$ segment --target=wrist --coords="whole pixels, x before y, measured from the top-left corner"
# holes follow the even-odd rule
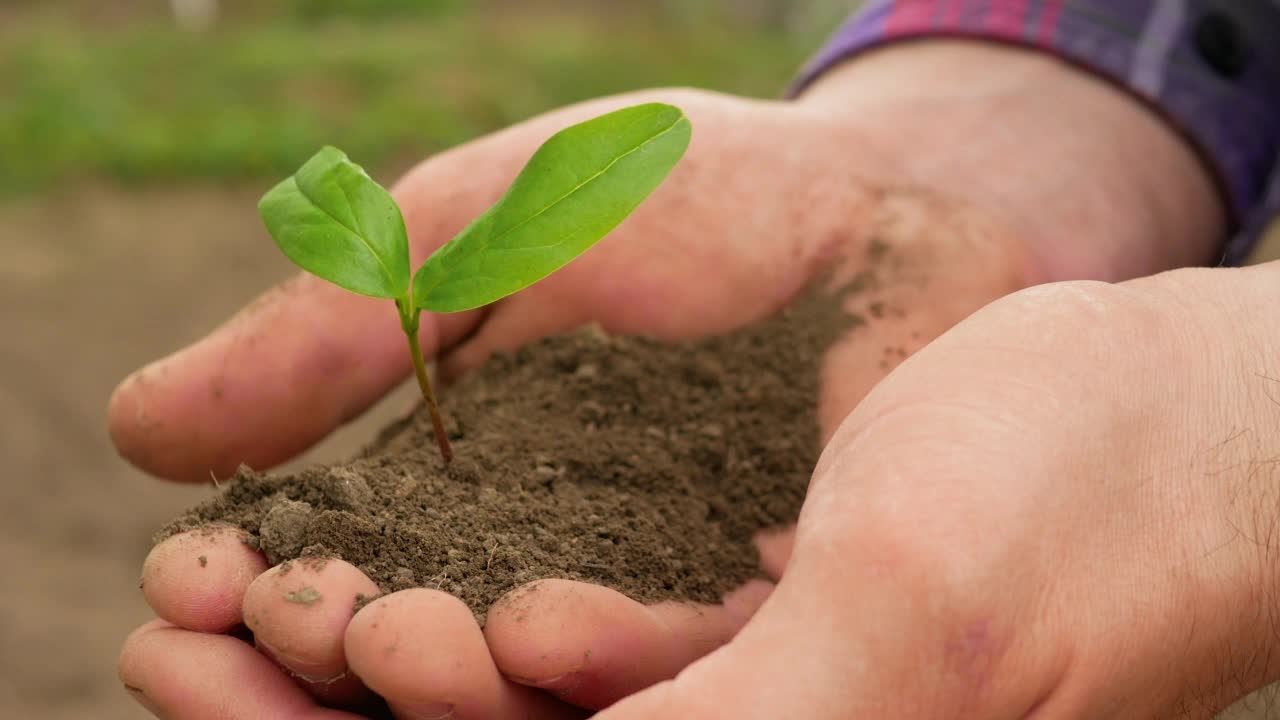
[[[1214,477],[1213,473],[1234,460],[1230,476],[1224,476],[1217,489],[1218,502],[1229,529],[1223,536],[1232,539],[1247,570],[1219,590],[1220,604],[1214,609],[1230,621],[1233,631],[1219,648],[1218,684],[1220,693],[1229,698],[1280,681],[1280,656],[1275,651],[1276,638],[1280,635],[1280,565],[1276,559],[1276,531],[1280,510],[1280,476],[1274,459],[1280,456],[1280,383],[1276,369],[1280,356],[1280,339],[1274,331],[1280,316],[1280,260],[1256,266],[1202,274],[1213,277],[1214,302],[1202,302],[1206,326],[1212,326],[1221,344],[1218,381],[1205,392],[1209,397],[1222,396],[1223,413],[1206,424],[1215,429],[1224,421],[1238,424],[1244,431],[1223,444],[1220,456],[1203,458],[1207,466],[1201,477]]]
[[[798,108],[840,120],[879,151],[880,164],[891,164],[903,186],[926,188],[991,213],[1021,236],[1042,280],[1090,279],[1119,280],[1181,266],[1213,262],[1225,231],[1225,212],[1208,171],[1189,144],[1169,124],[1140,101],[1093,74],[1036,51],[978,42],[939,39],[904,43],[872,51],[825,74],[797,101]]]

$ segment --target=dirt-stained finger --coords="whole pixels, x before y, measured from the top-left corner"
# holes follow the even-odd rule
[[[714,606],[670,602],[647,606],[604,586],[565,580],[543,580],[517,589],[497,602],[488,614],[484,632],[495,660],[504,674],[527,685],[544,689],[573,704],[592,709],[605,707],[628,695],[676,675],[689,664],[727,642],[766,599],[773,586],[757,580],[727,596],[725,604]]]
[[[144,562],[141,587],[144,597],[158,616],[182,628],[209,633],[224,632],[242,623],[242,602],[246,589],[268,566],[262,554],[245,544],[246,534],[231,526],[210,526],[170,537],[154,547]]]
[[[348,626],[346,649],[349,664],[370,688],[384,697],[399,719],[428,720],[447,717],[457,720],[497,720],[516,717],[531,720],[564,720],[583,717],[583,712],[534,689],[510,682],[499,673],[472,612],[458,598],[435,590],[415,589],[394,593],[377,600],[360,611]]]
[[[119,676],[126,691],[151,713],[166,720],[254,720],[272,718],[288,718],[298,720],[359,720],[359,716],[320,707],[266,658],[248,645],[230,636],[205,634],[181,629],[159,620],[136,629],[125,642],[119,662]]]
[[[249,586],[244,598],[244,617],[258,647],[282,666],[304,687],[328,705],[348,706],[366,700],[369,693],[359,679],[349,672],[343,645],[346,628],[360,600],[379,594],[379,587],[358,569],[342,560],[302,559],[285,563],[262,574]]]
[[[108,410],[110,432],[119,454],[140,468],[159,477],[188,482],[208,482],[211,477],[228,478],[241,463],[263,470],[295,456],[371,405],[410,372],[410,359],[395,309],[388,301],[358,296],[310,275],[301,275],[269,291],[202,340],[127,377],[113,393]],[[480,317],[478,312],[423,317],[419,334],[426,355],[461,338]]]

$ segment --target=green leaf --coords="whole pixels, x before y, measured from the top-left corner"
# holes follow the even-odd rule
[[[626,108],[565,129],[542,144],[502,199],[428,259],[413,278],[414,305],[435,312],[456,312],[483,306],[531,285],[574,259],[623,221],[663,180],[683,155],[691,138],[691,124],[679,108],[655,103]]]
[[[407,235],[400,211],[391,195],[337,149],[325,146],[292,176],[271,189],[260,201],[259,210],[269,232],[286,256],[303,269],[351,291],[375,297],[398,299],[407,298],[410,279]]]

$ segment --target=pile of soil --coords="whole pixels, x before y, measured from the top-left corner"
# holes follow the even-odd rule
[[[815,412],[823,351],[859,319],[843,312],[841,299],[815,292],[770,320],[721,337],[670,345],[639,337],[609,337],[594,327],[538,342],[512,354],[498,356],[451,388],[443,402],[456,457],[448,467],[441,462],[424,407],[389,427],[353,462],[274,477],[243,469],[223,494],[193,509],[162,531],[159,538],[212,523],[230,523],[246,530],[272,563],[307,557],[340,557],[358,566],[386,592],[420,586],[440,589],[462,598],[480,619],[495,599],[523,583],[544,578],[566,578],[608,585],[640,601],[678,599],[711,602],[760,572],[751,538],[758,530],[794,522],[820,448]]]

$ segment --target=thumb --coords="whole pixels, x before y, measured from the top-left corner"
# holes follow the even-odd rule
[[[871,522],[851,549],[805,530],[804,515],[794,557],[778,587],[754,617],[731,642],[692,665],[673,680],[655,686],[622,701],[595,717],[599,720],[649,720],[675,718],[754,720],[843,720],[847,718],[1021,718],[1053,689],[1042,681],[1043,661],[1009,653],[1008,638],[996,616],[945,595],[947,584],[935,558],[917,557],[911,534],[917,528],[898,530],[896,539],[880,543],[881,530]]]
[[[679,676],[624,699],[596,717],[600,720],[648,720],[672,718],[802,719],[819,720],[846,716],[840,709],[850,707],[843,695],[850,682],[842,659],[832,658],[829,648],[820,647],[825,630],[801,619],[816,617],[805,610],[802,597],[779,588],[734,640],[684,670]]]
[[[288,460],[367,408],[410,373],[410,361],[396,312],[388,301],[355,295],[308,275],[301,275],[266,293],[206,338],[129,376],[113,393],[108,410],[109,432],[120,454],[144,471],[173,480],[201,482],[230,475],[241,462],[262,470]],[[404,215],[414,257],[421,261],[495,201],[539,143],[565,126],[628,102],[620,97],[586,103],[542,116],[433,157],[409,173],[392,191]],[[483,310],[453,315],[423,316],[420,329],[421,349],[430,357],[447,351],[469,334],[485,316]]]
[[[242,463],[265,469],[301,453],[344,422],[366,409],[407,375],[412,366],[395,309],[387,301],[354,295],[309,275],[301,275],[267,292],[207,337],[130,375],[116,388],[109,403],[107,425],[119,454],[148,473],[178,481],[207,482],[211,476],[228,477]],[[424,354],[432,355],[462,338],[480,319],[479,312],[423,317],[419,332]]]
[[[130,375],[115,389],[108,406],[108,429],[119,453],[142,470],[169,479],[198,483],[232,474],[241,462],[262,470],[292,458],[377,401],[411,372],[411,362],[396,310],[389,301],[354,294],[304,272],[270,290],[203,339]],[[494,188],[482,187],[474,176],[463,182],[476,142],[424,162],[392,190],[403,212],[415,256],[426,257],[493,199],[498,177],[489,178]],[[459,314],[422,317],[419,334],[423,352],[430,358],[459,342],[482,320],[482,310]]]

